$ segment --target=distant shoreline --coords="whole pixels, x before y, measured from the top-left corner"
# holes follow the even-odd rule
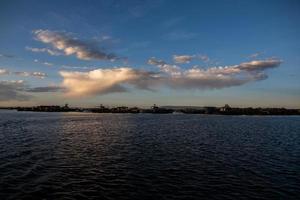
[[[253,107],[243,108],[231,107],[227,104],[223,107],[212,107],[208,106],[202,107],[193,107],[189,106],[185,107],[175,106],[174,107],[170,106],[159,107],[155,105],[147,109],[143,108],[122,106],[118,107],[107,107],[100,105],[99,107],[89,108],[69,107],[67,103],[65,106],[51,105],[46,105],[30,107],[0,107],[0,109],[10,110],[14,110],[22,112],[26,111],[35,112],[71,112],[94,113],[128,113],[137,114],[141,113],[160,114],[195,114],[218,115],[245,115],[250,116],[256,115],[260,116],[273,115],[300,115],[300,109],[273,108],[251,108]]]

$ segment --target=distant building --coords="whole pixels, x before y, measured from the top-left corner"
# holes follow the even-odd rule
[[[227,112],[231,110],[231,107],[227,104],[225,104],[225,106],[220,108],[220,111],[223,112]]]

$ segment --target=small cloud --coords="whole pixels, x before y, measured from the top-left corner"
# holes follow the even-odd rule
[[[206,63],[210,61],[210,58],[206,55],[198,55],[195,57],[202,61]]]
[[[20,76],[29,77],[29,76],[38,78],[43,79],[48,76],[46,75],[48,74],[46,74],[42,72],[14,72],[15,75]]]
[[[253,59],[255,59],[260,56],[263,55],[263,52],[258,52],[253,54],[252,54],[248,56],[248,58]]]
[[[10,73],[9,70],[5,69],[1,69],[0,67],[0,75],[8,75]]]
[[[175,63],[190,63],[192,59],[196,58],[195,57],[194,55],[173,55],[173,59]]]
[[[238,68],[242,70],[249,71],[262,71],[269,68],[274,68],[279,66],[282,62],[281,60],[273,59],[269,59],[267,60],[256,60],[249,62],[247,62],[239,64]]]
[[[80,66],[76,66],[62,65],[61,67],[65,69],[76,69],[76,70],[80,69],[85,70],[89,69],[90,70],[96,68],[94,67]]]
[[[147,62],[148,64],[153,65],[162,65],[166,64],[166,62],[162,60],[158,60],[154,57],[150,58]]]
[[[1,54],[0,52],[0,59],[1,57],[6,58],[14,58],[15,56],[14,55],[6,54]]]
[[[56,56],[61,55],[61,53],[57,51],[52,50],[47,48],[38,48],[26,47],[25,49],[29,51],[40,53],[41,52],[45,52],[51,55]]]
[[[43,62],[43,64],[49,66],[53,66],[53,64],[48,62]]]
[[[37,59],[34,59],[35,64],[36,63],[38,63],[48,66],[52,66],[55,64],[48,62],[42,62]]]
[[[173,55],[173,59],[175,63],[190,63],[192,60],[197,59],[202,61],[206,63],[210,61],[210,58],[206,55]]]
[[[32,32],[35,34],[37,40],[46,44],[50,44],[54,48],[58,50],[63,52],[67,56],[71,55],[75,55],[78,59],[86,60],[90,60],[94,59],[99,60],[104,60],[113,61],[117,59],[118,59],[114,54],[105,52],[105,51],[95,46],[95,44],[80,40],[74,37],[69,33],[61,32],[46,30],[37,30]]]

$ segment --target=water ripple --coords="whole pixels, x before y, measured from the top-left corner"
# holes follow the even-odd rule
[[[187,115],[115,114],[57,113],[26,113],[6,112],[0,111],[0,199],[159,199],[295,199],[299,198],[300,184],[299,164],[300,146],[300,117],[259,117]]]

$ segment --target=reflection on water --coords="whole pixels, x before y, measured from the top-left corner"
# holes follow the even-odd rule
[[[23,113],[0,111],[0,199],[100,199],[167,199],[249,199],[255,197],[261,199],[295,199],[299,193],[300,117],[277,117],[214,116],[196,115],[109,114],[67,113]]]

